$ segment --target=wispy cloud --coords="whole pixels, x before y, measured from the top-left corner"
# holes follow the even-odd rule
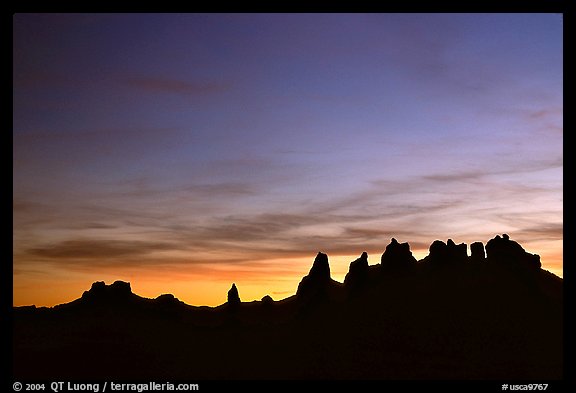
[[[82,224],[77,227],[79,229],[117,229],[118,227],[117,225],[113,225],[100,223],[96,222],[87,222]]]
[[[187,95],[202,95],[218,93],[231,89],[231,84],[227,83],[211,82],[194,82],[183,80],[158,77],[151,77],[143,76],[141,77],[129,77],[125,79],[125,84],[129,87],[152,93],[163,93]]]
[[[185,197],[191,200],[197,200],[206,201],[227,199],[237,197],[255,195],[260,191],[260,186],[252,182],[244,181],[221,181],[213,183],[191,181],[187,179],[174,183],[166,185],[160,184],[150,177],[140,177],[121,182],[110,183],[114,191],[107,192],[105,196],[112,198],[130,198],[148,200],[154,197],[157,201],[163,198],[176,198]]]
[[[551,117],[557,118],[561,119],[563,114],[563,108],[557,107],[552,107],[548,108],[544,108],[535,110],[531,110],[526,112],[526,116],[531,120],[539,120],[544,119],[548,120]]]
[[[535,159],[524,163],[512,162],[507,164],[503,163],[501,167],[492,168],[484,170],[464,171],[458,172],[458,171],[447,173],[437,173],[428,175],[424,175],[420,178],[422,182],[446,183],[466,181],[475,181],[489,176],[510,175],[536,172],[549,169],[560,168],[563,166],[563,158],[560,156],[552,159],[540,160]]]
[[[519,239],[534,240],[562,240],[564,232],[563,223],[543,223],[542,224],[538,224],[529,227],[521,228],[513,232],[514,236]]]
[[[515,184],[503,181],[507,176],[561,166],[563,161],[559,158],[484,170],[465,170],[408,177],[401,180],[380,179],[367,183],[367,187],[329,199],[313,199],[307,204],[287,206],[284,213],[259,212],[230,214],[229,207],[216,214],[210,207],[229,203],[239,197],[262,198],[265,194],[261,184],[239,181],[162,186],[145,178],[134,179],[114,187],[114,195],[98,195],[101,203],[82,201],[83,214],[77,209],[65,220],[62,215],[43,213],[58,228],[98,230],[98,238],[79,239],[73,234],[52,243],[28,244],[27,255],[64,266],[84,267],[109,265],[112,258],[117,258],[125,265],[186,265],[226,263],[230,266],[274,258],[291,258],[310,257],[320,250],[335,255],[358,254],[363,251],[380,254],[393,236],[410,242],[412,249],[427,249],[431,241],[445,233],[451,234],[452,223],[444,217],[466,215],[470,218],[501,223],[515,223],[514,219],[498,218],[498,211],[489,203],[508,200],[518,194],[528,201],[530,196],[550,192],[549,188],[521,183]],[[536,222],[517,223],[517,236],[530,232],[552,238],[562,237],[561,228],[537,226]],[[23,198],[14,201],[15,212],[30,209],[35,206]],[[258,166],[259,162],[248,161],[237,165]],[[108,233],[111,237],[112,241],[100,240]],[[172,205],[179,206],[178,211],[171,209]],[[233,162],[221,164],[227,168]],[[158,252],[168,252],[159,258]],[[420,197],[426,193],[425,203]],[[483,198],[488,192],[490,200]]]
[[[157,242],[114,240],[103,240],[87,239],[85,240],[68,240],[57,243],[34,248],[28,250],[29,254],[42,257],[62,259],[86,259],[90,260],[100,258],[116,258],[130,256],[137,256],[159,251],[173,250],[173,245],[166,243]]]
[[[427,175],[422,176],[421,179],[424,181],[438,182],[440,183],[465,181],[476,180],[488,175],[490,172],[478,171],[463,171],[465,172],[442,173]]]

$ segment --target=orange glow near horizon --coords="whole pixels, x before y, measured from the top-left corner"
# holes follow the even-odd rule
[[[276,259],[260,261],[257,266],[220,266],[204,271],[200,274],[182,269],[167,270],[161,272],[153,269],[136,271],[124,268],[114,273],[103,271],[99,273],[89,272],[53,271],[43,273],[39,267],[35,274],[14,275],[13,306],[25,306],[32,305],[49,307],[69,302],[81,297],[82,293],[90,288],[93,281],[103,281],[109,284],[117,280],[130,282],[133,293],[146,298],[155,298],[162,294],[170,293],[187,304],[197,306],[217,306],[226,302],[227,292],[234,282],[238,288],[241,299],[245,302],[260,300],[264,295],[269,295],[275,300],[280,300],[295,294],[300,281],[309,271],[315,255],[309,257]],[[563,265],[562,242],[555,241],[547,242],[531,242],[525,247],[526,251],[535,253],[539,249],[543,268],[563,278]],[[332,279],[343,282],[351,261],[356,259],[359,255],[329,255]],[[373,252],[369,254],[369,265],[380,264],[381,253]],[[413,249],[412,252],[418,261],[428,255],[428,249]]]
[[[150,299],[168,293],[193,306],[217,306],[226,302],[228,290],[234,282],[244,303],[270,295],[276,301],[293,295],[319,251],[328,254],[332,278],[342,283],[351,263],[365,250],[371,265],[377,265],[392,237],[409,244],[415,259],[424,259],[434,239],[469,244],[507,233],[528,252],[540,255],[543,268],[563,277],[563,27],[561,15],[553,14],[264,14],[46,14],[16,13],[13,17],[13,155],[13,306],[52,306],[76,300],[96,282],[128,281],[134,293]]]

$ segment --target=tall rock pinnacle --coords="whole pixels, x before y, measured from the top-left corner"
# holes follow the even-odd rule
[[[227,300],[228,304],[233,305],[237,305],[241,303],[241,302],[237,288],[235,284],[236,283],[233,283],[231,288],[228,292],[227,296]]]
[[[308,275],[303,278],[299,284],[297,291],[297,295],[300,296],[307,294],[319,292],[324,290],[331,280],[329,263],[327,255],[321,252],[319,252],[316,257]]]

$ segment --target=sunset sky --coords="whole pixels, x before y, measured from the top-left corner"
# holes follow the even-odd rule
[[[14,305],[50,306],[75,299],[95,281],[130,280],[134,293],[151,298],[169,292],[188,304],[214,306],[226,302],[226,292],[234,281],[244,302],[269,294],[278,300],[293,294],[319,250],[329,255],[333,278],[342,282],[350,262],[367,250],[370,264],[377,264],[391,237],[409,243],[417,260],[425,257],[434,239],[484,243],[498,234],[507,233],[529,252],[539,254],[544,268],[562,277],[563,203],[563,46],[561,14],[16,14],[13,18],[13,231]]]

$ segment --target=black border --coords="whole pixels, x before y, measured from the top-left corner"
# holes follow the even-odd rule
[[[33,5],[24,2],[10,5],[11,9],[3,13],[2,23],[4,42],[11,55],[5,57],[7,78],[11,79],[13,67],[12,54],[13,14],[19,12],[27,13],[78,12],[92,13],[109,12],[119,13],[134,12],[159,13],[174,12],[233,12],[271,12],[278,13],[327,12],[331,13],[350,12],[356,13],[363,12],[374,13],[383,12],[432,13],[534,13],[563,13],[565,48],[573,48],[573,43],[569,29],[572,16],[570,0],[487,0],[475,2],[418,0],[394,3],[380,2],[369,2],[349,4],[341,2],[331,2],[327,4],[259,4],[193,3],[187,9],[186,4],[139,3],[139,7],[116,4],[112,5],[92,4],[87,11],[77,2],[50,4],[45,3]],[[502,384],[549,383],[548,392],[576,391],[576,366],[574,362],[575,349],[573,333],[576,329],[570,316],[575,310],[574,299],[576,276],[576,258],[574,245],[570,241],[574,232],[573,207],[564,203],[564,262],[563,270],[564,280],[564,379],[557,381],[456,381],[449,380],[421,381],[394,380],[390,381],[325,381],[321,380],[299,381],[165,381],[159,380],[154,382],[187,383],[198,383],[201,391],[219,391],[238,388],[262,391],[268,391],[280,388],[289,390],[304,389],[343,389],[355,391],[368,391],[377,388],[388,389],[392,392],[437,390],[444,392],[501,392]],[[0,374],[2,391],[13,391],[12,344],[13,266],[6,261],[0,265],[0,321],[11,334],[3,334],[1,354],[8,357],[8,367],[2,367]],[[564,72],[565,101],[572,102],[570,98],[571,89],[565,86],[573,86],[571,72]],[[564,70],[575,70],[569,49],[564,57]],[[568,168],[573,169],[573,156],[566,141],[564,147],[564,157],[568,157]],[[563,189],[564,201],[573,201],[570,183]],[[13,144],[12,133],[4,132],[6,149]],[[11,90],[6,89],[6,101],[13,106]],[[25,383],[44,383],[48,392],[50,381],[19,381]],[[570,172],[564,166],[564,179],[570,179]],[[12,174],[12,164],[3,167]],[[3,156],[12,158],[13,152],[9,151]],[[125,381],[123,382],[146,383],[150,381]],[[568,115],[568,129],[572,130]],[[12,116],[8,122],[12,130]],[[89,383],[105,381],[83,381]],[[13,218],[13,212],[6,216]],[[12,249],[12,241],[10,245],[7,249]]]
[[[137,6],[120,3],[107,4],[99,2],[90,4],[77,2],[37,3],[22,2],[18,4],[12,4],[9,14],[20,12],[45,13],[57,13],[61,12],[74,13],[202,13],[348,13],[461,13],[544,13],[565,12],[571,0],[497,0],[467,1],[429,0],[379,1],[366,1],[343,2],[331,1],[317,2],[209,2],[190,2],[186,3],[178,2],[140,2]]]

